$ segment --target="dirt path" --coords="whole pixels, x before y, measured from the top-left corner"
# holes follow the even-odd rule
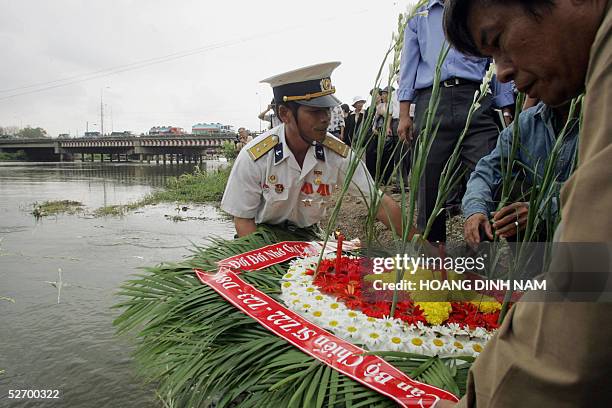
[[[365,237],[365,221],[367,217],[367,207],[363,199],[354,197],[346,196],[343,201],[341,209],[336,223],[337,227],[349,240],[356,237],[364,241]],[[459,242],[463,241],[463,220],[462,216],[455,216],[447,220],[447,234],[449,242]],[[376,229],[379,234],[380,240],[383,244],[391,242],[391,233],[381,222],[376,222]],[[321,223],[322,228],[326,226],[333,208],[332,204],[327,216]],[[398,203],[402,200],[400,194],[390,194]]]

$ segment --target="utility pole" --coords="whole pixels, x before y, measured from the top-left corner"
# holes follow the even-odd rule
[[[101,135],[99,136],[104,136],[104,114],[103,95],[103,91],[106,87],[106,89],[110,89],[109,85],[101,88],[100,93],[100,129]]]
[[[99,136],[103,136],[104,134],[104,121],[103,114],[104,116],[103,109],[103,88],[101,88],[100,93],[100,119],[101,125],[100,127],[101,131],[101,135]]]

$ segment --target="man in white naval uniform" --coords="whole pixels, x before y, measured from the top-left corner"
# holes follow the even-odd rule
[[[352,155],[352,149],[326,131],[330,121],[330,108],[339,105],[340,101],[332,95],[336,89],[331,85],[330,73],[341,63],[331,62],[302,68],[272,77],[263,81],[271,84],[278,109],[278,114],[283,123],[249,142],[240,152],[235,162],[220,207],[233,216],[237,233],[241,237],[254,232],[257,224],[292,224],[301,229],[316,225],[324,216],[334,190],[343,185]],[[400,235],[402,231],[401,209],[393,199],[378,190],[361,161],[351,179],[349,193],[370,199],[372,191],[383,196],[377,218]]]

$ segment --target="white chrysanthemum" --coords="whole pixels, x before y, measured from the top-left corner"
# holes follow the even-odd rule
[[[304,312],[309,312],[312,308],[313,307],[312,303],[304,302],[303,303],[299,303],[296,305],[298,310],[300,310]]]
[[[328,303],[328,309],[334,313],[344,316],[350,309],[347,308],[343,303],[335,301],[332,301]],[[326,298],[331,299],[329,296]]]
[[[325,308],[321,308],[321,307],[316,306],[308,310],[309,315],[312,321],[317,324],[321,323],[325,323],[329,314],[326,310]]]
[[[466,353],[466,354],[471,355],[475,357],[479,355],[483,351],[484,347],[483,344],[477,341],[472,341],[467,344],[465,349]]]
[[[428,343],[432,351],[436,354],[441,355],[446,355],[451,349],[450,337],[433,337],[428,339],[429,343]]]
[[[407,336],[396,333],[390,333],[385,336],[386,349],[393,351],[408,351]]]
[[[354,310],[346,308],[342,313],[342,316],[345,318],[356,322],[358,320],[366,320],[361,316],[363,315],[361,312]]]
[[[342,321],[340,320],[336,317],[328,313],[325,317],[324,322],[324,327],[335,332],[342,329]]]
[[[409,352],[418,353],[423,353],[428,350],[427,341],[427,337],[420,335],[415,333],[409,336],[406,340],[406,344]]]
[[[404,325],[400,319],[396,319],[386,316],[379,319],[375,319],[375,326],[387,332],[392,331],[401,330]]]
[[[359,331],[359,337],[362,343],[368,346],[369,349],[374,350],[378,350],[385,349],[380,347],[385,339],[385,335],[384,331],[374,328],[369,329],[363,329]]]
[[[359,338],[359,327],[356,327],[358,326],[351,324],[347,324],[349,325],[342,326],[338,331],[338,335],[344,339],[351,340]]]
[[[478,355],[493,334],[482,328],[471,330],[456,323],[446,325],[430,326],[419,322],[413,325],[409,325],[398,319],[369,317],[359,310],[352,310],[334,297],[323,293],[313,282],[314,277],[305,272],[315,269],[318,256],[292,262],[281,283],[281,300],[291,309],[316,324],[351,342],[364,345],[371,350],[387,350],[413,352],[428,355],[448,356],[453,355]]]
[[[459,355],[464,354],[468,354],[468,350],[467,352],[466,347],[468,344],[468,342],[464,341],[461,339],[456,338],[452,340],[451,349],[453,353],[453,354],[457,354]]]
[[[471,336],[477,338],[484,338],[486,337],[488,333],[485,329],[481,327],[478,327],[471,332]]]

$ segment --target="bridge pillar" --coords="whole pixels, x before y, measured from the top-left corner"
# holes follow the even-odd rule
[[[184,165],[185,161],[185,154],[180,155],[182,156],[182,162]]]
[[[140,155],[139,153],[139,162],[142,163],[143,163],[144,159],[142,152]]]
[[[160,159],[159,161],[159,155],[155,155],[156,164],[159,164]]]

